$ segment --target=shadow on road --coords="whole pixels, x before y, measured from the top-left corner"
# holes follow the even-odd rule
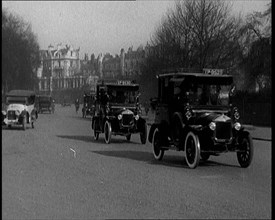
[[[57,135],[57,137],[62,138],[68,139],[77,140],[88,142],[93,142],[94,140],[93,141],[93,137],[89,136],[77,135]]]
[[[159,165],[172,167],[185,168],[189,169],[188,165],[186,164],[184,156],[181,157],[177,156],[165,155],[161,162],[154,159],[152,153],[148,152],[136,151],[127,151],[129,150],[119,151],[115,150],[113,151],[90,151],[90,152],[106,156],[123,158],[140,161],[145,162],[149,164],[155,165]],[[217,166],[235,167],[239,167],[239,166],[228,164],[212,161],[210,160],[205,162],[201,162],[199,165],[200,167]]]
[[[90,136],[76,135],[57,135],[57,137],[62,138],[76,140],[84,141],[86,142],[98,144],[102,144],[106,145],[105,141],[104,140],[103,136],[98,139],[99,140],[94,140],[94,137]],[[121,136],[121,139],[117,138],[112,139],[111,142],[111,143],[118,144],[136,144],[141,145],[140,143],[134,142],[130,142],[125,139],[126,138]]]

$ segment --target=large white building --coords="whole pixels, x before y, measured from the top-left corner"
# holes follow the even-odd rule
[[[40,53],[41,66],[38,71],[37,75],[39,80],[39,92],[52,92],[56,90],[61,90],[73,88],[77,88],[81,87],[84,83],[84,78],[80,74],[80,60],[79,53],[80,49],[75,49],[71,46],[58,44],[55,49],[51,44],[48,48],[48,50],[41,50]]]

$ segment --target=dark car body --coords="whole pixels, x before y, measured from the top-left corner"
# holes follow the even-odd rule
[[[141,144],[146,144],[147,132],[147,125],[145,120],[141,115],[141,111],[139,103],[139,85],[128,82],[120,81],[109,83],[98,84],[97,88],[95,110],[94,114],[92,118],[92,127],[94,131],[95,139],[98,139],[98,135],[103,132],[105,136],[105,142],[109,144],[112,135],[120,135],[125,136],[129,142],[132,133],[140,133]]]
[[[95,94],[93,93],[85,93],[83,96],[83,104],[82,113],[82,117],[85,118],[89,115],[92,116],[94,114],[95,104]]]
[[[165,150],[173,149],[185,151],[185,158],[187,163],[190,168],[195,168],[198,164],[200,160],[207,160],[209,156],[232,151],[237,153],[238,161],[242,167],[248,167],[252,161],[253,151],[253,147],[250,135],[243,127],[240,122],[240,115],[237,108],[232,105],[232,93],[233,77],[229,75],[211,75],[200,73],[166,73],[158,76],[159,85],[158,98],[155,114],[155,120],[150,130],[148,140],[152,143],[153,149],[153,153],[156,159],[161,160]]]
[[[42,95],[38,96],[38,112],[41,113],[45,112],[46,111],[50,113],[54,113],[55,107],[54,101],[52,97],[47,95]]]

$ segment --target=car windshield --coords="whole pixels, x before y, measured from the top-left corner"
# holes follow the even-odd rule
[[[6,102],[7,100],[7,104],[27,104],[27,97],[7,97]]]
[[[117,88],[113,87],[113,88],[108,89],[109,102],[114,103],[119,103],[134,104],[136,102],[136,98],[138,94],[138,91],[134,90],[127,90],[127,88],[121,89],[123,88]]]
[[[229,94],[231,86],[230,85],[226,85],[206,84],[199,84],[192,90],[191,88],[188,92],[187,90],[187,95],[189,96],[189,100],[190,104],[205,105],[221,105],[225,106],[229,105]]]

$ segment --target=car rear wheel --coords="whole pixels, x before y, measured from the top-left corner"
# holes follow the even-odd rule
[[[26,126],[27,120],[26,116],[24,116],[22,122],[22,129],[25,130],[26,130]]]
[[[131,140],[131,134],[127,134],[129,135],[126,135],[126,140],[129,141]]]
[[[147,125],[145,122],[143,125],[142,131],[140,133],[140,139],[142,144],[146,144],[147,136]]]
[[[201,158],[202,161],[207,161],[209,159],[210,155],[209,153],[201,153],[200,157],[201,155]]]
[[[152,141],[152,147],[154,158],[157,160],[162,160],[162,159],[164,155],[164,151],[165,150],[161,149],[161,135],[157,127],[154,131]]]
[[[98,124],[98,119],[96,119],[93,121],[92,128],[94,131],[94,140],[98,140],[99,136],[99,133],[101,133],[97,131],[98,129],[97,130]]]
[[[94,130],[94,140],[98,140],[99,138],[99,132],[98,132]]]
[[[253,156],[254,151],[252,139],[249,133],[242,138],[240,142],[240,146],[241,152],[237,152],[237,158],[239,163],[241,167],[246,168],[251,164]]]
[[[193,169],[197,167],[199,163],[200,157],[200,145],[198,136],[191,131],[187,134],[185,141],[185,158],[187,163],[189,167],[189,168]]]
[[[104,134],[105,138],[105,143],[109,144],[111,140],[112,132],[111,126],[110,122],[106,121],[104,127],[104,132],[105,136]]]

